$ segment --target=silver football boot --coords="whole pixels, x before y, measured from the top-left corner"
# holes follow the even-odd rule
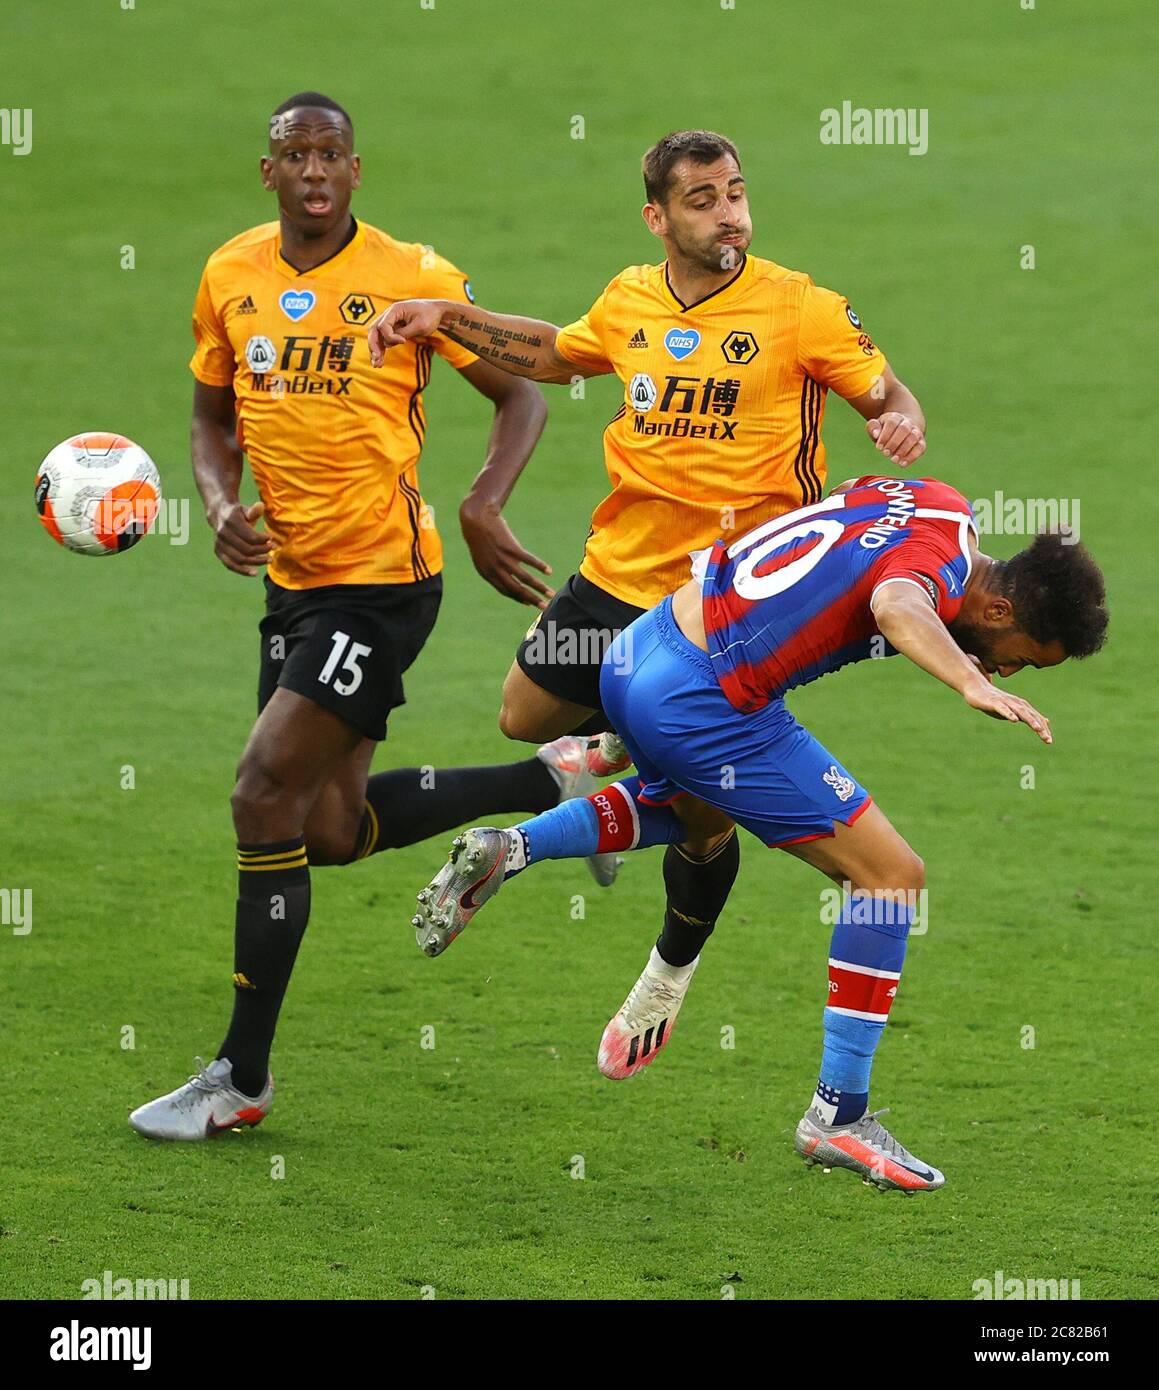
[[[273,1078],[270,1074],[260,1095],[253,1097],[244,1095],[232,1085],[232,1066],[228,1059],[216,1059],[207,1066],[197,1057],[198,1070],[183,1086],[136,1109],[129,1115],[129,1123],[135,1130],[151,1139],[177,1141],[195,1141],[211,1138],[228,1130],[258,1125],[271,1110],[274,1092]]]
[[[866,1185],[875,1186],[881,1191],[898,1190],[910,1195],[918,1191],[934,1190],[944,1185],[945,1179],[942,1173],[914,1157],[878,1122],[877,1117],[889,1112],[887,1108],[867,1113],[850,1125],[829,1125],[823,1122],[818,1111],[812,1107],[797,1125],[794,1143],[795,1150],[810,1167],[820,1163],[826,1172],[835,1167],[847,1168],[859,1174]]]
[[[504,881],[504,871],[508,855],[514,847],[512,837],[505,830],[486,827],[474,827],[458,834],[453,841],[448,861],[430,883],[417,894],[418,910],[411,920],[419,949],[431,957],[441,954],[465,928],[482,905],[496,894]]]

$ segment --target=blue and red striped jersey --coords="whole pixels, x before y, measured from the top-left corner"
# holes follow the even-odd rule
[[[879,632],[869,603],[875,590],[888,579],[912,582],[928,594],[939,616],[948,625],[960,610],[971,566],[969,532],[976,529],[970,504],[957,490],[937,480],[871,476],[858,479],[853,488],[783,515],[753,529],[732,543],[719,538],[709,554],[702,584],[704,622],[711,660],[718,680],[730,703],[741,712],[755,711],[790,690],[857,660],[896,653]]]

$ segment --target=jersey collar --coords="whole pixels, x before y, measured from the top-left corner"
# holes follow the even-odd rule
[[[333,267],[338,260],[345,257],[364,241],[364,229],[357,219],[352,218],[351,231],[346,241],[328,258],[310,269],[303,271],[297,271],[282,253],[280,237],[279,233],[275,262],[279,272],[290,279],[299,280],[312,276],[325,269]]]
[[[663,285],[666,296],[684,313],[689,313],[699,308],[706,303],[724,294],[733,288],[747,272],[750,263],[747,251],[743,256],[741,265],[730,279],[716,290],[691,304],[686,304],[681,301],[674,291],[669,280],[667,259],[663,264]]]

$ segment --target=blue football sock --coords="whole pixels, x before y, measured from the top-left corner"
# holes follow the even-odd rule
[[[634,776],[612,784],[586,798],[569,799],[507,832],[513,837],[513,851],[509,857],[505,878],[520,872],[531,863],[549,859],[579,858],[602,852],[647,848],[658,844],[680,843],[688,834],[670,806],[648,806],[637,799],[642,779]]]
[[[867,1110],[871,1067],[896,991],[906,952],[906,941],[914,913],[908,904],[860,895],[847,899],[832,936],[829,964],[829,1000],[824,1012],[824,1044],[819,1080],[813,1104],[827,1124],[855,1123]]]

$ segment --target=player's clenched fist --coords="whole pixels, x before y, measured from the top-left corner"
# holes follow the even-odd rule
[[[437,331],[441,322],[443,306],[442,301],[417,299],[397,302],[377,317],[370,326],[368,338],[371,362],[374,367],[381,366],[387,348],[401,345],[410,340],[428,337]]]
[[[892,461],[903,467],[915,462],[926,451],[926,442],[922,429],[909,417],[898,412],[887,412],[867,422],[866,429],[876,448]]]

